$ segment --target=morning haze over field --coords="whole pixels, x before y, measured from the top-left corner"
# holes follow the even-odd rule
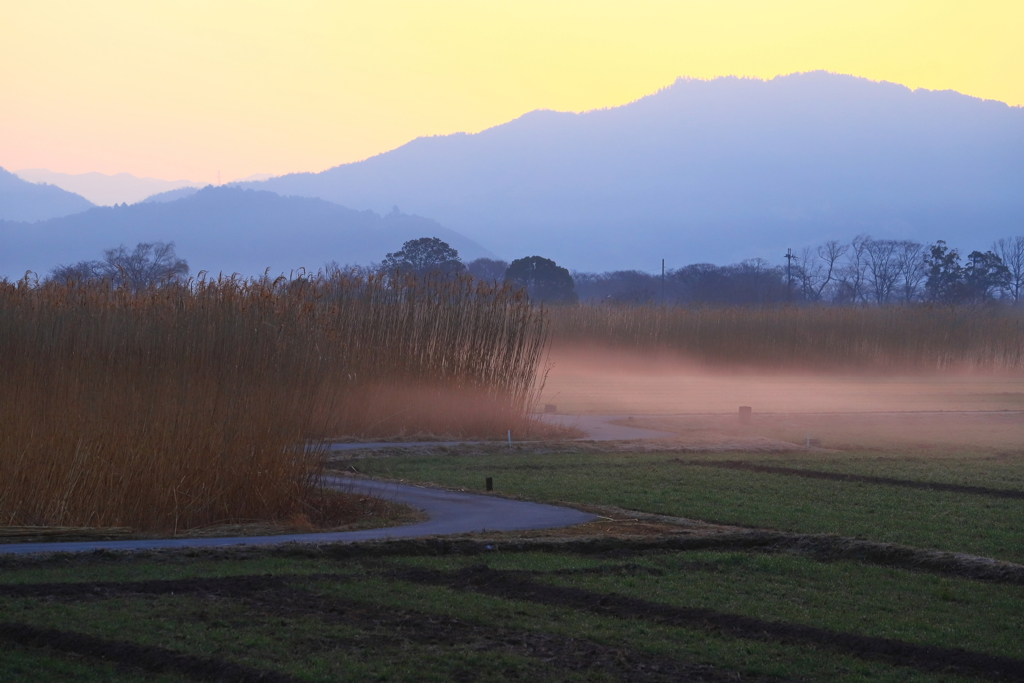
[[[1024,4],[1018,1],[820,0],[469,0],[289,1],[0,0],[0,681],[535,681],[907,683],[1024,680],[1024,87]]]

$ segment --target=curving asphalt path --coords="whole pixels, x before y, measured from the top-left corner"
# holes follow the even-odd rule
[[[405,526],[344,532],[213,538],[186,538],[110,541],[60,542],[0,544],[0,554],[21,554],[43,552],[87,552],[97,550],[132,550],[278,544],[287,542],[318,543],[353,542],[371,540],[409,538],[490,531],[516,531],[569,526],[595,520],[595,516],[574,509],[506,499],[498,497],[420,487],[353,477],[331,476],[323,478],[326,485],[343,490],[380,497],[424,511],[429,516],[427,521]],[[549,415],[544,419],[581,429],[588,435],[580,440],[629,440],[673,437],[671,433],[609,424],[622,416],[587,416]],[[369,448],[433,446],[452,446],[474,442],[443,442],[349,443],[330,445],[331,452]]]
[[[490,531],[516,531],[570,526],[595,520],[595,516],[574,509],[506,499],[498,497],[428,488],[343,476],[324,477],[324,484],[348,492],[371,495],[407,505],[425,511],[429,520],[405,526],[355,531],[264,536],[211,538],[190,538],[106,541],[0,544],[0,554],[20,554],[44,552],[85,552],[97,550],[133,550],[279,544],[289,542],[312,543],[331,543],[420,537]]]
[[[679,434],[651,429],[635,427],[612,423],[616,421],[631,419],[631,415],[576,415],[550,414],[542,417],[550,423],[581,430],[587,435],[576,441],[628,441],[644,439],[662,439],[677,438]]]
[[[579,441],[627,441],[643,439],[665,439],[679,437],[675,433],[617,424],[612,422],[626,420],[630,415],[592,415],[546,414],[539,417],[544,421],[565,427],[579,429],[584,432],[585,436],[574,440]],[[502,445],[501,441],[445,441],[441,442],[367,442],[333,443],[328,446],[328,452],[391,448],[444,447],[479,444]]]

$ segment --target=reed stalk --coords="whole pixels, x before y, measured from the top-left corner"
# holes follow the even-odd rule
[[[667,350],[707,366],[718,366],[825,371],[938,372],[958,371],[1013,372],[1024,370],[1024,317],[1019,310],[1003,307],[918,306],[869,307],[679,308],[648,306],[621,307],[599,306],[560,307],[552,309],[550,324],[555,345],[593,344],[638,350]]]
[[[316,504],[323,452],[310,438],[425,433],[496,437],[526,422],[545,336],[542,315],[510,288],[488,286],[468,279],[406,280],[336,276],[292,281],[209,279],[133,293],[101,284],[0,284],[0,525],[121,527],[170,532],[222,522],[285,520]]]

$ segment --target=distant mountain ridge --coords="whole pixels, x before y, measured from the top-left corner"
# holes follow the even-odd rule
[[[44,169],[24,169],[14,172],[21,178],[35,183],[44,182],[81,195],[97,205],[106,206],[123,203],[134,204],[154,194],[186,187],[198,187],[203,184],[187,180],[170,181],[145,177],[138,177],[128,173],[120,173],[112,175],[95,172],[72,174],[55,172]]]
[[[198,192],[200,188],[192,187],[185,187],[154,194],[143,199],[140,203],[160,203],[174,201],[192,196]]]
[[[175,242],[179,256],[188,260],[193,275],[202,269],[214,274],[236,272],[246,276],[261,275],[267,267],[274,276],[301,268],[316,270],[332,260],[342,264],[365,264],[382,261],[386,253],[399,250],[404,241],[421,237],[438,237],[457,249],[464,258],[494,257],[486,248],[428,219],[395,211],[382,216],[370,211],[356,211],[319,199],[282,197],[273,193],[236,188],[208,186],[185,198],[166,202],[142,203],[129,206],[99,207],[78,214],[36,223],[0,221],[0,277],[19,278],[28,270],[44,275],[57,265],[99,258],[105,248],[155,241]]]
[[[420,138],[387,153],[319,173],[293,174],[245,185],[291,196],[318,197],[353,207],[380,210],[395,203],[487,244],[505,259],[538,253],[580,270],[656,269],[664,257],[674,266],[700,261],[724,263],[759,255],[777,263],[785,249],[868,233],[877,238],[943,239],[967,248],[987,248],[994,238],[1024,232],[1024,109],[949,92],[914,90],[898,85],[820,71],[760,80],[729,77],[707,81],[684,80],[625,106],[577,114],[538,110],[480,133]]]
[[[32,222],[78,213],[95,206],[85,198],[55,186],[28,182],[0,167],[0,220]]]

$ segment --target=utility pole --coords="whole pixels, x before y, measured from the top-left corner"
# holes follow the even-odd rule
[[[792,278],[791,269],[792,261],[795,257],[790,247],[784,257],[787,259],[787,301],[792,304]]]
[[[661,302],[663,306],[665,303],[665,259],[662,259],[661,278]]]

